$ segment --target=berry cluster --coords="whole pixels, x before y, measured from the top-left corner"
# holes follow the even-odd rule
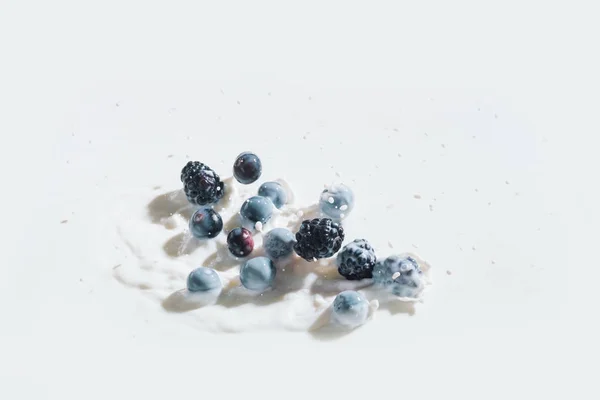
[[[263,242],[265,256],[246,259],[240,267],[240,283],[247,289],[261,292],[273,286],[277,270],[275,263],[294,254],[309,262],[332,257],[337,253],[336,262],[339,275],[350,281],[369,279],[378,287],[400,297],[418,297],[424,286],[423,273],[418,263],[411,256],[391,256],[383,260],[378,260],[375,251],[366,239],[356,239],[342,247],[346,234],[341,223],[354,208],[354,193],[346,186],[341,184],[329,187],[322,192],[319,199],[320,218],[304,220],[295,234],[284,228],[265,229],[264,225],[268,223],[276,210],[284,208],[289,200],[288,191],[278,182],[265,182],[259,187],[257,195],[246,199],[240,208],[240,225],[227,233],[227,247],[234,257],[245,258],[251,255],[254,250],[253,232],[266,230]],[[194,237],[205,240],[217,237],[223,229],[222,217],[212,207],[224,197],[225,184],[211,168],[199,161],[189,161],[181,171],[181,179],[186,197],[191,204],[199,207],[189,221],[190,231]],[[337,296],[332,307],[332,319],[343,326],[354,327],[365,322],[369,309],[369,304],[363,295],[354,291],[344,291]],[[233,165],[233,177],[241,184],[247,185],[258,180],[262,173],[262,162],[256,154],[245,151],[237,157]],[[200,267],[189,274],[187,287],[190,292],[209,292],[222,287],[218,273],[210,268]]]

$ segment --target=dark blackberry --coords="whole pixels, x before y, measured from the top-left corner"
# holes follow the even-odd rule
[[[365,239],[357,239],[346,245],[337,256],[338,272],[348,280],[359,280],[368,278],[372,278],[373,268],[377,260],[374,250],[370,244]]]
[[[333,221],[329,218],[315,218],[315,219],[303,221],[299,230],[296,234],[296,242],[294,245],[295,252],[301,257],[308,261],[312,261],[316,259],[327,258],[333,256],[340,248],[345,236],[343,227]]]
[[[181,180],[184,185],[184,190],[187,198],[190,203],[198,205],[205,205],[215,203],[223,197],[224,193],[224,184],[213,170],[203,163],[196,161],[189,161],[182,170],[181,175]]]

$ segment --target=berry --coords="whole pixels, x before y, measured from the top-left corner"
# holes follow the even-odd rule
[[[243,184],[249,184],[254,182],[261,176],[262,170],[262,164],[260,160],[256,154],[249,152],[246,152],[239,154],[234,163],[233,170],[234,176],[237,181]]]
[[[182,169],[181,176],[181,180],[184,184],[184,190],[187,198],[190,203],[198,205],[205,205],[215,203],[223,197],[224,193],[224,184],[213,170],[203,163],[196,161],[191,161]]]
[[[421,293],[424,287],[423,273],[415,259],[409,256],[403,255],[394,255],[376,263],[373,270],[373,279],[376,284],[391,291],[395,295],[401,297],[408,297],[415,298]]]
[[[240,279],[243,286],[248,289],[256,291],[262,291],[271,286],[275,278],[276,270],[272,261],[266,257],[255,257],[245,262],[240,269]]]
[[[276,208],[281,209],[287,201],[287,195],[283,187],[280,183],[276,182],[265,182],[260,186],[258,191],[258,195],[271,199]]]
[[[273,203],[268,199],[264,197],[260,196],[253,196],[244,202],[241,208],[240,214],[245,220],[250,221],[253,225],[257,222],[265,223],[271,218],[273,210]]]
[[[229,232],[227,239],[227,243],[229,251],[236,257],[245,257],[249,255],[253,250],[254,246],[254,241],[250,231],[242,227],[237,227]]]
[[[365,323],[369,313],[369,303],[360,293],[350,290],[346,290],[337,295],[333,303],[332,312],[331,317],[333,321],[350,328],[354,328]]]
[[[222,284],[218,274],[216,271],[210,268],[200,267],[195,269],[188,275],[187,282],[187,287],[188,291],[193,292],[201,292],[221,288]]]
[[[338,184],[329,187],[322,192],[320,197],[319,204],[320,209],[323,214],[337,221],[340,221],[348,216],[354,206],[354,195],[350,188],[343,184]]]
[[[286,228],[275,228],[267,233],[264,238],[263,246],[268,257],[275,260],[289,256],[293,251],[293,246],[295,241],[294,234]]]
[[[190,230],[193,236],[199,239],[215,238],[220,233],[223,227],[223,222],[221,216],[211,208],[200,208],[192,216],[189,223]]]
[[[357,239],[346,245],[337,256],[338,272],[348,280],[359,280],[372,277],[373,268],[376,262],[376,256],[374,250],[366,240],[362,239]]]
[[[296,234],[296,242],[294,245],[295,252],[301,257],[308,261],[313,261],[314,259],[327,258],[333,256],[340,248],[345,236],[343,227],[328,218],[315,219],[303,221],[299,230]]]

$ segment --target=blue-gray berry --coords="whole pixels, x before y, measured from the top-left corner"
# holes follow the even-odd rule
[[[253,196],[245,201],[242,206],[240,213],[245,220],[250,221],[253,225],[257,222],[265,223],[271,218],[273,210],[273,204],[271,200],[261,196]]]
[[[352,210],[354,206],[354,195],[351,189],[347,186],[343,184],[336,184],[338,185],[333,185],[325,189],[321,194],[319,204],[321,212],[328,217],[336,221],[340,221],[348,216],[348,215]]]
[[[221,288],[222,284],[218,274],[216,271],[210,268],[200,267],[195,269],[188,275],[187,282],[187,287],[188,291],[193,292],[203,292],[216,289]]]
[[[265,182],[260,186],[258,191],[258,195],[271,199],[276,208],[280,209],[286,204],[287,200],[287,194],[285,190],[281,184],[277,182]]]
[[[271,286],[275,278],[276,270],[272,261],[266,257],[255,257],[245,262],[240,269],[240,281],[245,288],[255,291],[263,291]]]
[[[221,231],[223,227],[223,222],[221,216],[211,208],[201,208],[194,213],[190,219],[189,226],[191,232],[193,236],[199,239],[215,238]]]
[[[346,327],[351,328],[364,324],[367,319],[369,312],[369,303],[360,293],[350,290],[346,290],[337,295],[333,303],[331,319],[335,322]]]
[[[424,287],[423,273],[417,262],[414,258],[409,256],[393,255],[376,263],[373,270],[373,277],[374,283],[389,290],[396,296],[414,298],[418,297]]]
[[[295,236],[290,230],[283,228],[276,228],[266,233],[264,239],[263,246],[268,257],[274,260],[286,257],[292,254],[295,241]]]

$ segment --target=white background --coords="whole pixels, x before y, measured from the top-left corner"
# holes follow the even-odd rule
[[[597,225],[597,171],[598,95],[597,22],[590,2],[483,1],[358,2],[308,1],[134,2],[2,1],[0,9],[0,106],[2,217],[0,398],[13,399],[229,397],[305,398],[309,396],[449,398],[481,399],[542,397],[598,398],[593,376],[597,368]],[[104,236],[111,224],[102,217],[119,195],[134,187],[175,186],[186,155],[227,171],[234,155],[251,147],[263,156],[266,179],[285,175],[307,199],[338,173],[353,180],[359,203],[354,214],[382,252],[415,250],[433,264],[436,284],[415,315],[384,315],[363,328],[336,341],[323,342],[297,334],[210,335],[197,331],[111,279],[110,268],[118,262]]]

